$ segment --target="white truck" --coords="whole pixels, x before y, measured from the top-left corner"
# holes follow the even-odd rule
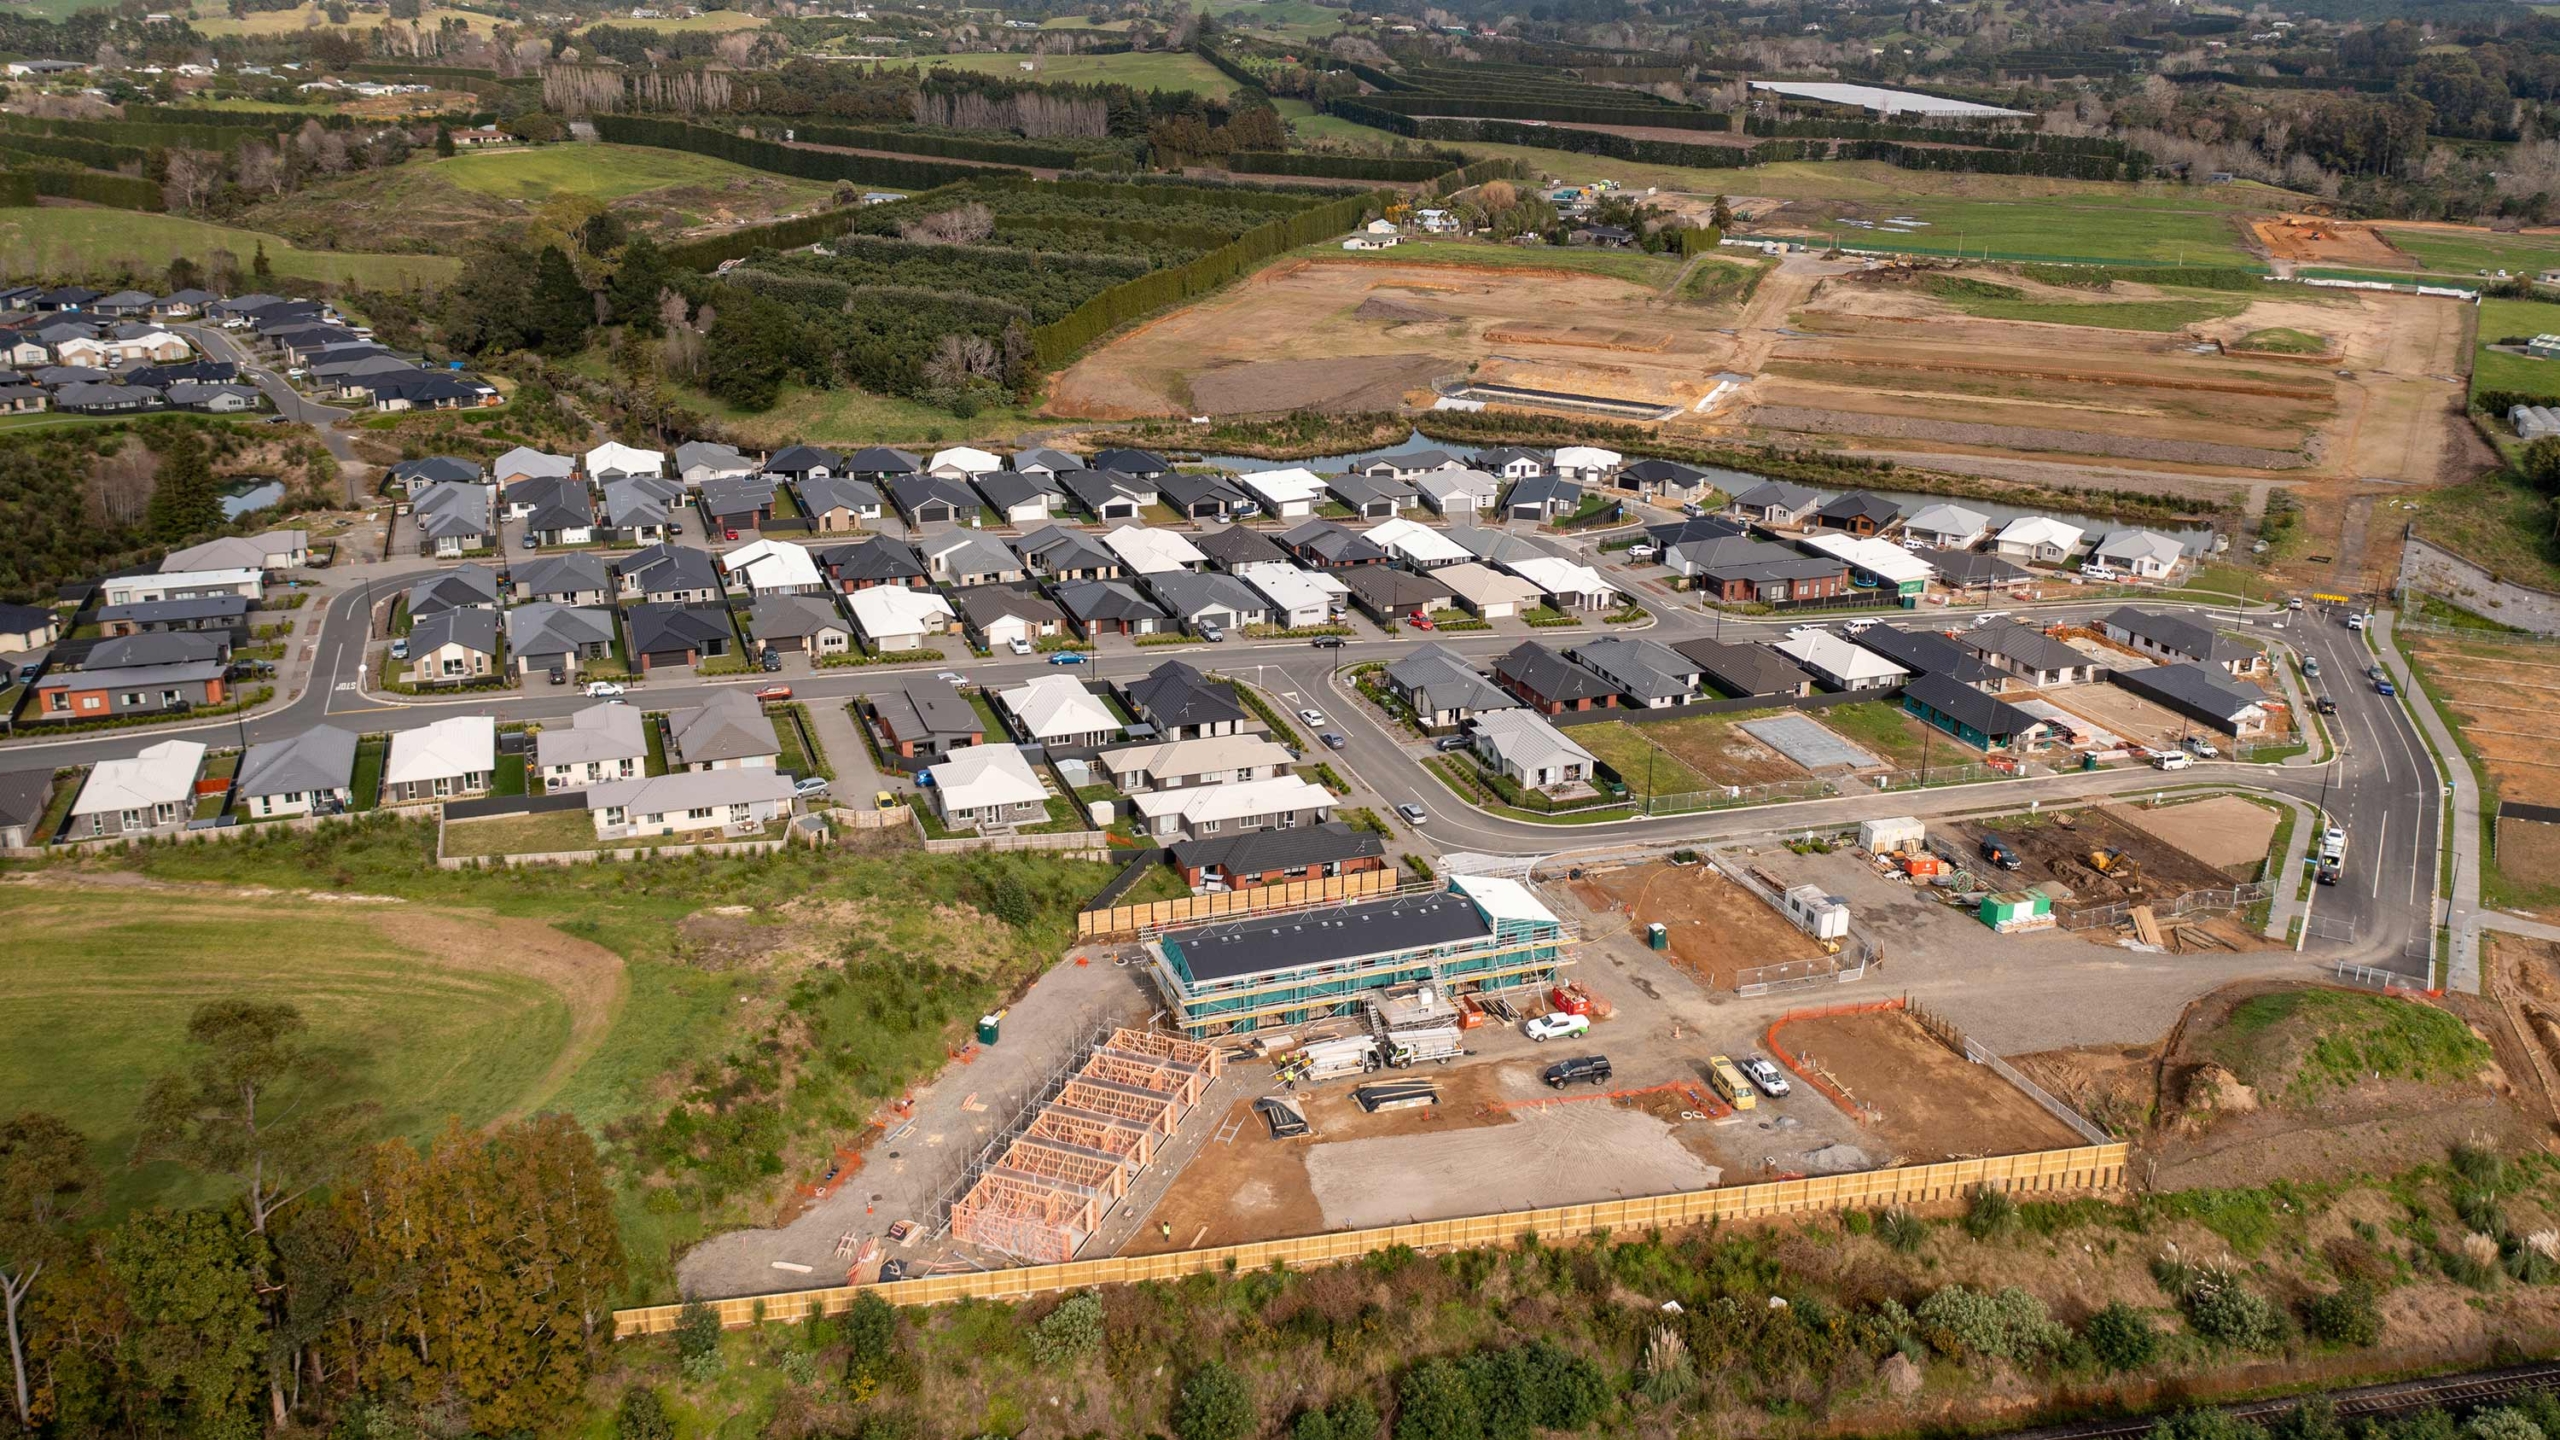
[[[1381,1065],[1377,1043],[1371,1036],[1362,1035],[1314,1042],[1304,1046],[1284,1065],[1282,1073],[1286,1079],[1314,1083],[1375,1070]]]
[[[2347,834],[2342,828],[2331,826],[2324,830],[2319,843],[2317,862],[2317,879],[2321,885],[2334,885],[2338,883],[2343,870],[2343,862],[2347,845]]]

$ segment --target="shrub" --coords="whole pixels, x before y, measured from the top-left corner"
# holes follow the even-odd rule
[[[1311,1407],[1299,1413],[1291,1429],[1291,1440],[1376,1440],[1381,1418],[1373,1402],[1363,1393],[1354,1392],[1340,1398],[1329,1408]]]
[[[1874,1219],[1875,1234],[1892,1249],[1905,1253],[1915,1252],[1927,1239],[1928,1225],[1907,1208],[1895,1207],[1876,1212]]]
[[[675,1331],[679,1356],[688,1361],[706,1353],[717,1353],[722,1329],[716,1310],[699,1300],[688,1303],[680,1310]]]
[[[2545,1440],[2545,1432],[2527,1416],[2515,1409],[2501,1407],[2482,1411],[2471,1417],[2462,1430],[2463,1440]]]
[[[1678,1331],[1668,1326],[1657,1326],[1647,1339],[1640,1362],[1638,1387],[1644,1395],[1658,1405],[1672,1405],[1684,1400],[1697,1388],[1696,1367],[1688,1346]]]
[[[856,1296],[840,1323],[848,1350],[847,1380],[857,1399],[866,1398],[888,1383],[895,1369],[898,1320],[896,1308],[874,1292],[866,1291]]]
[[[1173,1415],[1174,1430],[1181,1440],[1242,1440],[1257,1429],[1257,1414],[1245,1380],[1222,1362],[1213,1361],[1192,1371],[1181,1387]]]
[[[2210,1268],[2197,1272],[2183,1299],[2191,1327],[2205,1338],[2241,1349],[2265,1349],[2280,1341],[2286,1328],[2282,1312],[2269,1300],[2244,1286],[2234,1274],[2218,1268]]]
[[[673,1440],[674,1430],[658,1391],[648,1386],[635,1384],[624,1392],[616,1416],[616,1440]]]
[[[2158,1356],[2160,1335],[2148,1316],[2121,1302],[2112,1302],[2091,1316],[2082,1333],[2096,1359],[2112,1372],[2128,1372],[2144,1368]]]
[[[1029,1346],[1034,1360],[1043,1367],[1058,1368],[1073,1364],[1082,1357],[1099,1349],[1104,1335],[1104,1307],[1099,1295],[1086,1291],[1065,1298],[1033,1327]]]
[[[2181,1413],[2159,1423],[2150,1431],[2150,1440],[2266,1440],[2267,1432],[2251,1422],[2220,1410],[2200,1409]]]
[[[2305,1328],[2314,1337],[2329,1342],[2363,1347],[2375,1344],[2381,1336],[2381,1320],[2377,1300],[2370,1288],[2358,1282],[2351,1282],[2336,1291],[2313,1298],[2304,1309]]]
[[[1456,1364],[1446,1359],[1432,1359],[1408,1371],[1399,1387],[1398,1415],[1393,1440],[1476,1440],[1484,1431],[1472,1389]]]
[[[688,1384],[702,1386],[715,1382],[725,1371],[725,1362],[719,1351],[715,1349],[686,1356],[680,1361],[679,1372]]]
[[[1977,1240],[1987,1240],[2013,1226],[2016,1220],[2017,1210],[2016,1202],[2003,1191],[1983,1185],[1973,1192],[1964,1221],[1966,1231]]]
[[[1944,1353],[1958,1355],[1968,1352],[1994,1358],[2024,1359],[2059,1347],[2069,1339],[2069,1331],[2050,1318],[2041,1300],[2014,1286],[1990,1295],[1956,1284],[1938,1290],[1922,1301],[1914,1315],[1933,1345]]]

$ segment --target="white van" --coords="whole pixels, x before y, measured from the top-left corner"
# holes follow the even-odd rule
[[[2191,755],[2181,752],[2171,751],[2155,756],[2153,762],[2156,769],[2163,771],[2176,771],[2191,767],[2195,762]]]

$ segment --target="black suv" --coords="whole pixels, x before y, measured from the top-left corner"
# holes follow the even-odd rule
[[[1343,637],[1330,635],[1316,637],[1310,641],[1311,648],[1343,648],[1345,643]]]
[[[1613,1073],[1611,1062],[1605,1055],[1588,1055],[1565,1059],[1550,1065],[1543,1071],[1543,1079],[1550,1087],[1560,1089],[1572,1083],[1580,1082],[1598,1085],[1609,1080]]]

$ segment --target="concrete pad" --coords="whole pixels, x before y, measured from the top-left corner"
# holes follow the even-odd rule
[[[1814,720],[1798,713],[1743,722],[1739,727],[1809,771],[1837,768],[1862,769],[1881,765],[1881,760]]]

